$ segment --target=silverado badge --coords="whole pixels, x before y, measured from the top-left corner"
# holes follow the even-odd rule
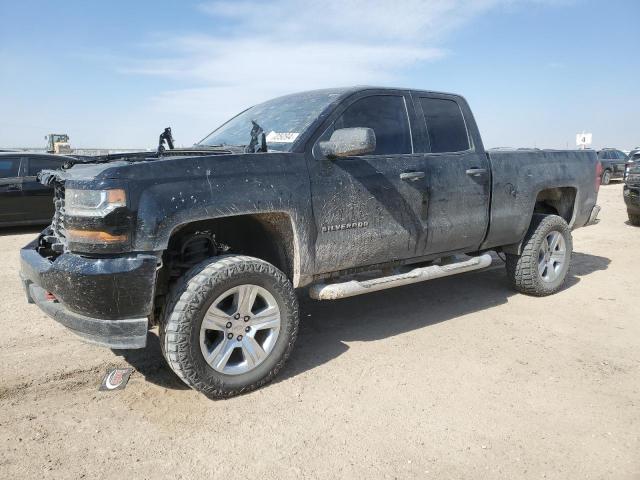
[[[355,222],[333,225],[322,225],[322,232],[329,232],[341,230],[360,228],[368,227],[368,221],[363,221],[359,222]]]

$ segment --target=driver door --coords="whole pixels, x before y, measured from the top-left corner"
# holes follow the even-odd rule
[[[315,249],[316,273],[324,273],[404,259],[422,255],[426,247],[426,187],[424,171],[424,154],[414,154],[411,127],[414,114],[410,96],[407,92],[386,90],[379,93],[368,91],[352,96],[339,106],[320,129],[320,135],[306,154],[310,172],[313,208],[316,228]],[[332,159],[325,158],[317,146],[320,141],[328,140],[335,129],[361,127],[373,129],[376,136],[376,150],[370,154]]]

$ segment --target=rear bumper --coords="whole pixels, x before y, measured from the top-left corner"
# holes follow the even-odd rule
[[[39,240],[36,239],[21,250],[21,276],[28,301],[36,304],[48,315],[88,341],[111,348],[144,348],[146,341],[148,316],[152,313],[158,257],[152,254],[135,254],[111,258],[87,258],[69,253],[62,254],[52,262],[38,253]]]
[[[597,224],[599,221],[598,216],[601,209],[600,205],[595,205],[592,209],[587,222],[585,225],[586,226]]]

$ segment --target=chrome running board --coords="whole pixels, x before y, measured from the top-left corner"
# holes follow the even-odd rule
[[[491,265],[492,259],[489,253],[459,261],[442,265],[434,265],[416,268],[404,273],[362,281],[354,280],[341,283],[327,284],[322,283],[312,285],[309,290],[309,295],[316,300],[333,300],[415,283],[485,268]]]

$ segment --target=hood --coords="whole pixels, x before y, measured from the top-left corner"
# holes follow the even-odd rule
[[[191,151],[187,154],[182,154],[184,151],[159,156],[155,155],[144,157],[136,154],[135,158],[120,155],[112,156],[107,160],[103,157],[90,162],[78,162],[66,168],[58,170],[42,170],[38,176],[42,184],[50,185],[54,182],[80,182],[98,187],[102,182],[114,181],[139,182],[164,182],[190,178],[195,178],[205,175],[221,176],[241,173],[246,176],[249,168],[255,169],[256,162],[251,160],[259,159],[259,164],[267,168],[271,164],[270,157],[296,155],[288,152],[240,153],[233,153],[229,151]]]
[[[40,183],[47,185],[68,180],[78,180],[82,181],[93,180],[100,178],[121,178],[123,167],[127,167],[135,164],[177,159],[186,160],[186,158],[235,155],[243,153],[241,149],[237,153],[231,149],[211,148],[191,148],[189,149],[176,149],[163,152],[127,152],[96,156],[71,156],[72,160],[66,162],[60,170],[42,170],[37,176]],[[108,170],[112,173],[107,175]]]

